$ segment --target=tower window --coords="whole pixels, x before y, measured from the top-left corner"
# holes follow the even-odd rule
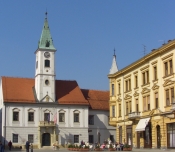
[[[50,41],[47,40],[46,43],[45,47],[49,47],[50,45]]]
[[[45,84],[48,85],[49,85],[49,80],[45,80]]]
[[[50,67],[50,60],[45,60],[45,67]]]
[[[36,61],[36,70],[38,67],[38,61]]]

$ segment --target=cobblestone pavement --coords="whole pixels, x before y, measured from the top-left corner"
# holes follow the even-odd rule
[[[157,152],[166,151],[175,152],[175,149],[133,149],[132,152]],[[33,152],[54,152],[58,151],[63,152],[73,152],[75,151],[70,151],[66,148],[61,148],[57,150],[53,150],[52,148],[49,148],[45,149],[33,149]],[[10,151],[7,149],[5,149],[5,152],[26,152],[26,150],[14,150]],[[105,152],[108,152],[106,149]],[[30,150],[29,152],[31,152]],[[84,152],[83,150],[82,152]]]

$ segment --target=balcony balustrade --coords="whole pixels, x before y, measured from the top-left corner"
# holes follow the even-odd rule
[[[40,121],[39,124],[40,127],[54,127],[55,125],[54,121]]]
[[[175,102],[173,102],[172,105],[172,110],[175,110]]]
[[[128,114],[128,119],[134,119],[140,117],[140,112],[132,112]]]

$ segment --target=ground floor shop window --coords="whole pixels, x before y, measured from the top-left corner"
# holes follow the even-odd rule
[[[169,123],[171,124],[167,124],[167,144],[168,148],[175,148],[175,123]]]

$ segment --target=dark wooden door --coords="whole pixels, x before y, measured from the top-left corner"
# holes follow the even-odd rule
[[[50,134],[48,133],[44,133],[42,136],[42,146],[50,146]]]
[[[151,125],[150,124],[146,126],[144,133],[144,148],[152,148],[152,143],[151,130]]]
[[[157,128],[157,148],[160,148],[161,147],[161,143],[160,130],[160,126],[159,125],[155,128]]]
[[[140,148],[140,132],[137,132],[137,148]]]

